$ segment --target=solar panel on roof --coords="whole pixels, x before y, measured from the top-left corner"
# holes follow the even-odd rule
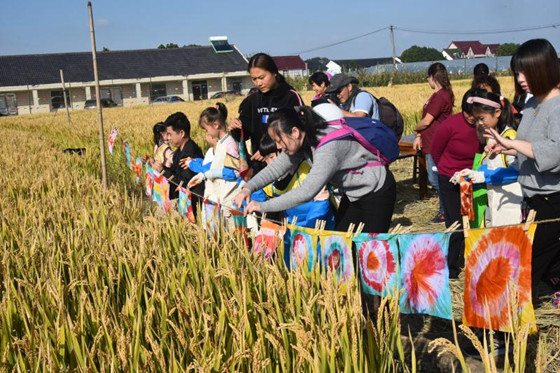
[[[233,52],[233,47],[228,43],[227,39],[219,38],[221,39],[215,38],[217,39],[210,38],[210,42],[214,49],[216,53],[224,53]]]

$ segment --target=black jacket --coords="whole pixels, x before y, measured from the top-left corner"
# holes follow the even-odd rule
[[[246,97],[240,105],[239,110],[239,118],[242,122],[245,140],[251,139],[252,153],[256,152],[259,147],[260,141],[267,128],[267,119],[270,114],[281,108],[291,108],[304,105],[303,101],[298,93],[289,85],[285,82],[279,82],[277,88],[264,94],[258,91]],[[230,133],[235,140],[240,141],[241,135],[241,130],[235,130]]]
[[[174,199],[178,198],[178,192],[175,191],[176,187],[173,183],[180,184],[182,180],[185,188],[187,184],[196,174],[189,169],[183,169],[180,164],[180,160],[188,157],[195,158],[203,158],[203,154],[199,146],[190,138],[189,141],[184,145],[182,149],[176,149],[173,156],[171,168],[164,167],[163,174],[168,179],[173,176],[172,182],[170,186],[170,199]],[[199,184],[191,190],[195,193],[202,196],[204,192],[204,184]]]

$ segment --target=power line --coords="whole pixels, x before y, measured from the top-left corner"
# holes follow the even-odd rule
[[[334,46],[352,41],[361,38],[380,32],[389,28],[390,27],[386,26],[384,27],[374,31],[347,39],[337,42],[322,46],[306,50],[293,53],[297,55],[302,54],[308,53],[314,51],[327,48]]]
[[[406,28],[402,28],[397,26],[393,26],[393,30],[425,34],[452,35],[470,35],[493,34],[499,34],[530,31],[552,28],[556,28],[560,26],[560,23],[547,25],[519,28],[491,30],[469,31],[455,31],[433,30],[426,30]],[[385,26],[385,27],[360,35],[356,36],[337,42],[297,52],[291,53],[296,55],[305,54],[314,51],[328,48],[355,40],[377,33],[390,28],[390,26]]]
[[[536,26],[532,27],[520,28],[509,29],[493,30],[469,31],[453,31],[431,30],[423,30],[417,29],[401,28],[396,26],[393,28],[399,31],[404,31],[416,33],[430,34],[447,35],[469,35],[492,34],[498,34],[529,31],[545,29],[550,28],[557,28],[560,24],[552,24],[550,25]]]

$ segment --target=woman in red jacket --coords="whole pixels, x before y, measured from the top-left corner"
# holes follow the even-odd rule
[[[462,100],[462,112],[454,115],[442,122],[435,134],[432,145],[431,154],[438,170],[438,176],[441,198],[443,203],[446,227],[450,226],[456,221],[462,224],[460,209],[460,196],[459,185],[450,183],[451,177],[458,171],[472,166],[475,154],[483,149],[477,135],[476,121],[472,111],[472,105],[466,101],[477,92],[472,89],[466,92]],[[464,248],[464,236],[459,233],[453,233],[450,240],[448,254],[449,278],[457,278],[461,271],[457,262]]]

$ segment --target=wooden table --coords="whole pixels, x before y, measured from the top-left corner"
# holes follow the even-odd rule
[[[404,136],[400,139],[399,144],[400,154],[398,159],[410,157],[414,157],[413,176],[413,180],[416,181],[416,175],[418,170],[419,198],[424,199],[428,198],[427,177],[427,173],[426,160],[425,155],[418,151],[413,149],[413,143],[415,135],[410,135]]]

